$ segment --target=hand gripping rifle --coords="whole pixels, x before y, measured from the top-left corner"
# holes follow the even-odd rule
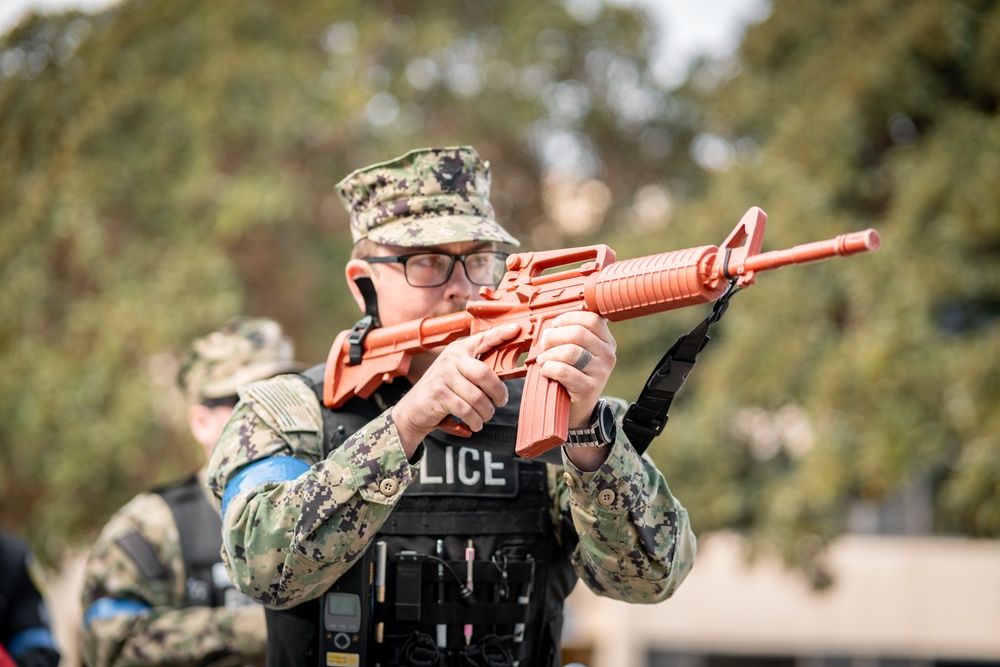
[[[469,303],[466,311],[377,328],[370,316],[338,335],[329,353],[324,384],[324,404],[337,409],[353,396],[367,398],[380,385],[407,373],[413,355],[446,345],[459,338],[512,323],[520,325],[519,334],[480,357],[503,379],[525,377],[516,447],[517,454],[528,459],[566,442],[570,399],[562,385],[542,377],[536,363],[541,335],[561,313],[584,310],[596,313],[611,321],[620,321],[714,301],[728,291],[753,285],[757,273],[797,264],[879,250],[881,238],[873,228],[773,252],[760,253],[767,215],[755,206],[748,211],[721,246],[701,246],[616,262],[613,250],[604,245],[509,255],[506,274],[496,289],[481,287],[480,299]],[[467,425],[448,417],[438,427],[456,435],[471,435]],[[545,273],[561,267],[570,267],[561,271]]]

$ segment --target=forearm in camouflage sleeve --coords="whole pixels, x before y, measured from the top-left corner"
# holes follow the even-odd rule
[[[564,453],[564,474],[556,482],[557,508],[570,513],[579,538],[572,560],[579,576],[594,592],[604,596],[636,603],[655,603],[670,597],[692,568],[696,550],[696,542],[686,511],[672,495],[662,474],[647,460],[637,455],[619,429],[618,438],[603,466],[597,472],[585,473],[575,468]]]
[[[220,439],[209,465],[211,489],[220,499],[233,478],[247,464],[277,457],[293,457],[302,462],[305,471],[291,479],[256,484],[232,496],[223,516],[224,557],[236,587],[255,600],[271,608],[286,608],[319,595],[358,559],[405,489],[416,476],[416,469],[409,464],[398,441],[398,433],[387,412],[369,423],[323,460],[319,460],[321,422],[318,403],[306,387],[286,386],[290,390],[300,392],[298,398],[315,411],[315,432],[291,432],[274,427],[280,423],[264,400],[256,400],[251,389]],[[394,478],[396,492],[387,497],[380,489],[381,481]]]
[[[266,633],[263,607],[248,607],[236,610],[223,608],[195,607],[165,611],[153,611],[147,615],[121,616],[96,621],[90,625],[84,635],[84,653],[89,667],[118,667],[127,665],[210,664],[215,660],[238,655],[244,663],[263,662],[266,645]]]

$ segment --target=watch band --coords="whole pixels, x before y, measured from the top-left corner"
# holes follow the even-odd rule
[[[607,446],[607,444],[598,434],[596,428],[583,429],[569,430],[565,446],[574,448],[581,447],[579,448],[589,447],[598,448]]]

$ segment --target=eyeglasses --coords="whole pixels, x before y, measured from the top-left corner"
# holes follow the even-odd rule
[[[367,257],[363,260],[372,264],[383,263],[402,263],[405,279],[410,286],[430,288],[445,284],[451,277],[456,261],[462,263],[470,283],[477,286],[496,287],[506,272],[506,260],[510,253],[491,251],[479,251],[460,255],[444,253],[418,253],[406,255],[371,257]]]

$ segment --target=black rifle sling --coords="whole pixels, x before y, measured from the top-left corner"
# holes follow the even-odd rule
[[[683,386],[689,374],[694,368],[697,356],[709,341],[708,331],[712,325],[720,319],[728,307],[730,299],[739,289],[732,280],[725,292],[715,303],[709,316],[688,333],[681,336],[660,360],[647,380],[638,398],[630,406],[623,419],[622,427],[634,449],[640,454],[646,450],[652,440],[662,432],[669,418],[668,412],[674,396]]]
[[[371,278],[367,276],[358,276],[354,281],[365,303],[365,315],[354,325],[348,338],[349,346],[349,364],[358,365],[362,362],[364,340],[372,330],[381,326],[378,313],[377,296]],[[319,399],[322,403],[322,395]]]

